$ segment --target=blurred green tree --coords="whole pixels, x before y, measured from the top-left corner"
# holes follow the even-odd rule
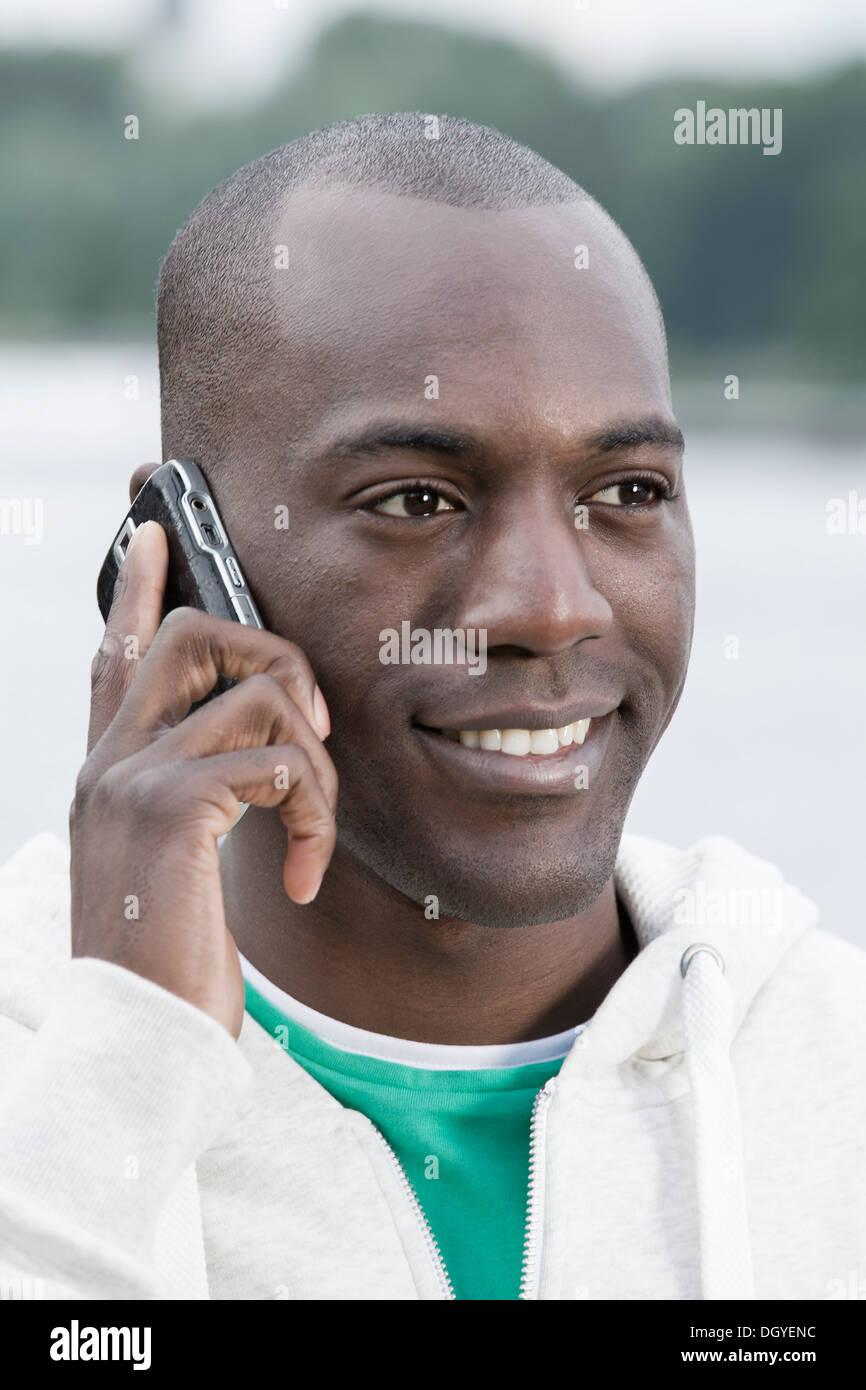
[[[736,357],[737,370],[852,381],[866,368],[866,283],[864,279],[866,67],[862,64],[799,82],[733,82],[699,77],[653,82],[612,99],[581,90],[551,63],[508,42],[438,26],[355,14],[326,29],[300,69],[287,74],[253,106],[237,111],[172,117],[133,78],[129,56],[17,50],[0,54],[0,299],[4,337],[152,333],[154,288],[161,259],[174,232],[203,195],[233,169],[311,129],[366,111],[408,110],[460,115],[495,126],[537,149],[573,176],[608,208],[643,256],[665,311],[674,362],[693,375]],[[674,111],[702,99],[717,107],[782,107],[783,152],[769,159],[756,147],[677,146],[673,141]],[[140,139],[124,139],[124,118],[133,113],[140,119]]]

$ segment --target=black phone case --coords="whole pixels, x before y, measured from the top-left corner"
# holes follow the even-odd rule
[[[130,518],[136,527],[151,519],[157,521],[166,533],[169,550],[169,566],[161,617],[178,606],[188,606],[235,621],[241,621],[222,582],[213,557],[199,548],[182,508],[181,499],[186,489],[183,479],[170,461],[154,471],[133,500],[123,524],[112,541],[97,580],[97,599],[103,618],[107,618],[119,569],[115,546],[123,536]],[[193,488],[210,497],[210,492],[203,474],[192,462],[179,461]],[[197,708],[237,683],[236,679],[220,676],[212,691],[192,708]],[[225,528],[220,521],[225,551],[233,556]],[[254,604],[248,607],[255,613]]]

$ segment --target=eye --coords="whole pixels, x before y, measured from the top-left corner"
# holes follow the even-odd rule
[[[631,478],[611,484],[597,492],[588,500],[618,507],[630,507],[647,505],[657,501],[670,500],[672,496],[670,485],[664,480],[653,478]]]
[[[368,504],[366,509],[382,514],[405,518],[413,518],[426,517],[447,511],[457,510],[438,489],[425,485],[419,485],[414,487],[397,492]]]

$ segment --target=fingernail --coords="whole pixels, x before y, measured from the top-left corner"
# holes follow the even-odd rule
[[[321,739],[324,740],[330,732],[330,721],[326,703],[320,689],[316,685],[313,700],[314,724]]]
[[[306,905],[313,901],[318,894],[324,877],[324,870],[319,870],[313,869],[312,877],[308,871],[307,878],[307,887],[305,892],[292,892],[290,895],[294,901],[302,905]]]
[[[124,555],[124,561],[135,545],[141,533],[147,528],[157,524],[152,520],[148,520],[136,527],[126,548]]]
[[[315,900],[319,892],[323,880],[323,876],[319,876],[312,891],[308,891],[306,896],[296,899],[300,905],[307,905]]]

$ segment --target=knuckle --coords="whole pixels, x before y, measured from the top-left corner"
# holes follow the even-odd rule
[[[118,663],[121,658],[122,644],[114,632],[106,628],[99,646],[93,657],[91,664],[91,687],[94,692],[100,691],[116,677],[119,667]]]
[[[323,816],[317,824],[317,830],[328,857],[332,854],[336,845],[337,835],[337,831],[335,819],[330,813],[329,815]]]
[[[279,692],[274,681],[265,674],[257,672],[244,679],[233,689],[220,698],[226,701],[226,708],[231,710],[236,731],[241,744],[252,742],[274,743],[274,731],[281,723],[281,707],[279,703]]]
[[[282,706],[287,699],[286,692],[278,679],[269,671],[255,673],[247,678],[242,684],[241,689],[253,703],[264,702],[271,708],[276,701]]]
[[[138,769],[124,778],[122,794],[128,813],[136,822],[145,824],[156,823],[164,826],[171,811],[177,800],[176,779],[169,764]]]
[[[96,779],[95,773],[89,758],[82,765],[77,774],[74,789],[73,806],[76,802],[80,803],[86,800]]]
[[[128,773],[120,771],[122,764],[115,764],[103,770],[98,776],[89,778],[84,798],[97,813],[113,813],[122,801],[124,791],[129,780]]]
[[[129,586],[129,568],[122,564],[116,574],[111,596],[109,611],[109,616],[112,611],[116,611],[120,606]]]
[[[327,753],[323,749],[324,755],[321,761],[318,775],[326,803],[331,814],[335,811],[338,799],[339,787],[338,775],[332,761]]]
[[[287,768],[289,773],[289,785],[287,789],[288,796],[292,798],[300,795],[306,798],[315,797],[316,779],[311,761],[306,751],[302,746],[292,743],[275,744],[269,751],[276,761],[275,765],[281,768]]]
[[[298,644],[284,637],[283,642],[283,649],[274,662],[274,667],[280,667],[284,665],[290,670],[299,668],[308,669],[309,665],[305,652]]]
[[[166,779],[162,767],[137,769],[130,768],[127,762],[121,761],[110,766],[94,779],[87,779],[85,798],[89,808],[98,818],[113,821],[119,818],[141,822],[164,813]]]
[[[291,756],[294,760],[296,776],[299,782],[308,782],[312,787],[316,783],[314,766],[309,754],[301,744],[291,744],[290,749]]]
[[[76,779],[74,794],[69,806],[68,821],[70,836],[81,827],[106,819],[111,819],[116,809],[115,789],[112,783],[109,770],[100,774],[87,762],[80,770]]]
[[[326,751],[317,743],[313,745],[316,751],[313,756],[302,744],[293,743],[291,747],[295,765],[295,776],[300,783],[309,787],[310,793],[321,806],[323,815],[333,818],[338,800],[339,784],[338,776],[333,763]]]
[[[181,605],[170,610],[161,621],[160,631],[173,641],[183,641],[200,632],[206,620],[206,616],[200,610],[188,605]]]
[[[88,757],[82,765],[76,777],[73,796],[69,809],[69,822],[70,826],[90,802],[99,781],[100,774],[91,757]]]
[[[109,834],[113,828],[122,825],[153,838],[157,831],[161,837],[177,830],[178,814],[192,802],[193,778],[178,775],[178,770],[189,769],[189,764],[163,763],[142,766],[129,759],[116,762],[101,770],[88,760],[81,769],[76,780],[75,793],[69,809],[69,826],[79,831],[83,825],[90,827],[90,833]]]
[[[335,824],[334,811],[325,790],[320,784],[314,765],[305,752],[301,771],[300,786],[306,789],[313,824],[317,832],[328,835],[335,832]]]
[[[309,696],[314,683],[312,669],[305,655],[299,647],[289,643],[289,650],[283,654],[272,664],[271,671],[283,687],[292,690],[298,690]]]
[[[239,695],[244,705],[246,714],[254,727],[252,731],[259,733],[266,732],[268,743],[283,742],[296,736],[300,722],[303,717],[283,684],[272,671],[256,672],[241,683]]]

